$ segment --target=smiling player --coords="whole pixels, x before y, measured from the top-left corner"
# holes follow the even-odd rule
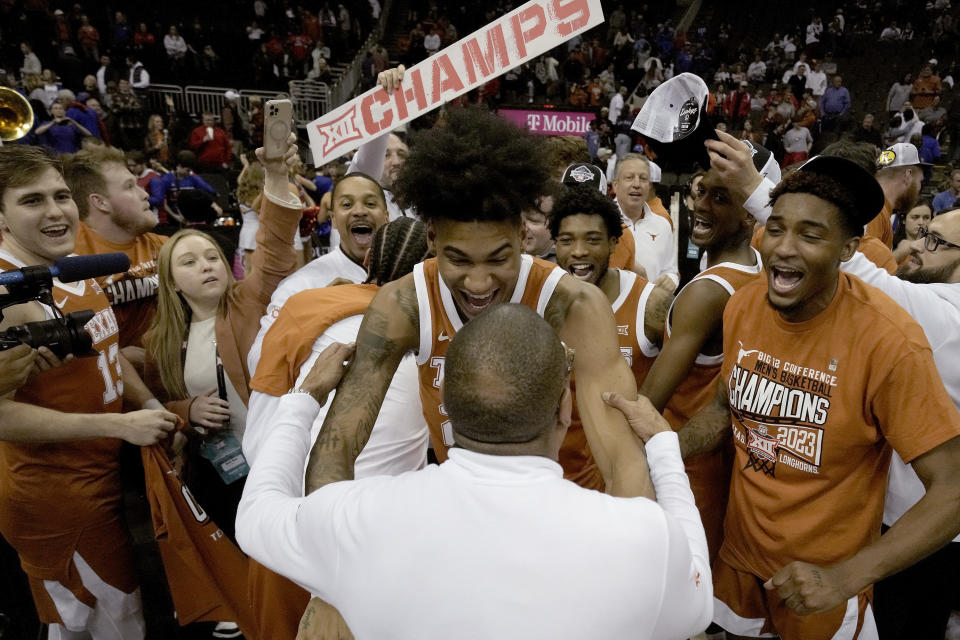
[[[865,225],[882,205],[883,194],[873,177],[849,160],[821,155],[786,177],[771,194],[773,207],[760,248],[767,279],[754,281],[732,296],[723,312],[724,360],[716,398],[679,432],[687,452],[708,451],[732,432],[736,452],[723,543],[713,569],[716,601],[714,621],[730,633],[751,637],[778,635],[786,640],[832,638],[842,628],[849,637],[877,637],[870,605],[871,584],[912,564],[941,547],[960,532],[960,486],[953,480],[960,457],[960,416],[944,389],[922,330],[894,301],[861,281],[838,271],[839,264],[852,258]],[[880,524],[892,448],[913,466],[928,491],[882,538]]]
[[[598,287],[603,291],[614,312],[620,350],[630,367],[638,385],[642,384],[657,353],[662,338],[665,314],[671,299],[670,294],[633,272],[607,267],[623,230],[620,214],[615,204],[590,182],[567,187],[554,205],[550,225],[556,248],[558,265],[579,280]],[[603,490],[604,482],[592,460],[581,462],[561,456],[560,462],[566,468],[581,466],[583,471],[570,478],[582,486]],[[567,439],[568,443],[575,437],[584,438],[579,412],[575,404]],[[576,170],[577,165],[572,165],[566,171]],[[571,378],[571,389],[575,389],[575,382]],[[568,455],[576,451],[569,448]]]

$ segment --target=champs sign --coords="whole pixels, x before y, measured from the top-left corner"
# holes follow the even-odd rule
[[[600,0],[532,0],[407,70],[401,86],[390,95],[378,86],[310,123],[307,128],[315,165],[319,166],[402,124],[418,117],[504,73],[508,70],[532,59],[603,21]]]

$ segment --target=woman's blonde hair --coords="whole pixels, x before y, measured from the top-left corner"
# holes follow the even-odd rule
[[[227,287],[221,299],[218,314],[222,312],[226,299],[236,284],[232,277],[231,268],[221,248],[210,235],[194,229],[183,229],[174,234],[162,247],[157,260],[158,281],[157,302],[157,311],[145,340],[146,347],[157,366],[165,390],[170,400],[185,399],[189,397],[184,380],[182,354],[183,343],[187,336],[191,310],[185,299],[177,290],[172,274],[172,254],[179,241],[187,237],[196,236],[205,239],[215,247],[221,260],[225,265],[228,282]]]
[[[239,176],[236,195],[238,201],[254,208],[254,202],[263,190],[265,175],[263,165],[255,161],[249,164]]]

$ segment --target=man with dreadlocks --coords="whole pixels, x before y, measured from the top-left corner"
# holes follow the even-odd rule
[[[402,217],[379,228],[375,234],[369,254],[368,276],[365,283],[309,289],[288,298],[263,339],[262,356],[250,384],[251,394],[242,450],[252,466],[264,440],[270,432],[273,418],[283,395],[302,382],[322,352],[333,343],[349,344],[356,340],[364,313],[380,286],[410,273],[427,253],[426,226],[411,218]],[[388,389],[369,441],[356,462],[354,475],[358,478],[382,475],[394,475],[421,468],[426,464],[427,432],[418,392],[416,364],[411,354],[400,363]],[[310,594],[286,580],[255,565],[250,577],[252,606],[262,639],[294,638],[297,626]],[[328,403],[320,408],[314,421],[311,436],[316,438],[329,407]]]

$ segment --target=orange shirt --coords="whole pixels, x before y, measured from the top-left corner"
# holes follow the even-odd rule
[[[117,519],[122,505],[119,465],[120,439],[101,438],[81,441],[37,444],[0,442],[0,532],[18,551],[25,571],[36,578],[59,580],[59,573],[69,566],[81,529]],[[112,413],[121,411],[123,384],[119,361],[118,326],[104,292],[93,279],[65,284],[54,279],[53,298],[63,314],[91,309],[96,315],[84,326],[92,338],[95,356],[77,357],[66,365],[33,375],[15,394],[14,400],[70,413]],[[24,267],[6,252],[0,252],[0,271]]]
[[[160,250],[169,237],[150,233],[140,234],[133,242],[118,244],[106,240],[87,225],[81,222],[77,231],[75,251],[78,255],[87,255],[118,252],[124,253],[130,258],[131,268],[125,273],[97,278],[99,284],[106,292],[112,306],[120,328],[120,346],[124,347],[132,345],[139,346],[143,335],[150,328],[156,309],[156,295],[158,281],[156,261]]]
[[[866,225],[864,235],[878,238],[890,249],[892,249],[893,233],[891,218],[893,210],[890,201],[885,199],[884,207],[879,214]]]
[[[609,268],[632,270],[635,260],[635,239],[631,230],[624,222],[623,227],[623,232],[616,245],[615,250],[611,255],[608,264]]]
[[[294,386],[303,363],[310,357],[314,341],[332,325],[346,318],[364,313],[378,290],[377,285],[344,285],[305,290],[289,298],[280,309],[276,319],[264,337],[260,360],[255,373],[249,384],[250,389],[275,396],[281,396]]]
[[[933,97],[941,93],[941,81],[939,77],[934,74],[926,78],[918,77],[914,80],[912,91],[912,104],[914,109],[918,111],[931,105],[933,101]]]
[[[184,625],[197,621],[235,620],[246,635],[253,637],[254,626],[248,601],[247,587],[248,559],[209,516],[183,483],[160,446],[141,447],[147,501],[150,505],[153,527],[179,624]]]
[[[658,352],[658,347],[647,339],[644,330],[646,304],[654,285],[632,271],[620,270],[620,295],[612,304],[617,327],[620,350],[630,367],[636,379],[638,388],[644,381]],[[605,490],[605,483],[590,452],[577,408],[575,393],[571,424],[558,460],[565,470],[571,470],[565,477],[581,486],[601,491]],[[571,376],[571,391],[575,391],[575,379]]]
[[[767,283],[761,279],[746,286],[730,299],[724,313],[724,359],[722,375],[727,385],[736,456],[720,557],[733,567],[765,579],[795,559],[826,566],[844,560],[879,537],[891,445],[907,463],[960,433],[960,416],[943,387],[922,329],[903,309],[878,290],[847,274],[840,273],[837,292],[828,307],[808,322],[786,323],[767,301]]]

